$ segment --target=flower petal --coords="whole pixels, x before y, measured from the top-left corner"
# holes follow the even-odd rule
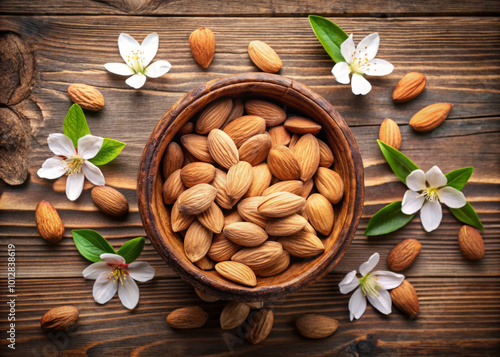
[[[113,264],[122,264],[122,265],[126,264],[126,263],[125,259],[121,256],[117,254],[108,253],[104,253],[100,255],[100,258],[104,260],[106,263]]]
[[[167,61],[160,60],[155,62],[146,68],[145,72],[144,73],[145,75],[151,78],[156,78],[161,76],[168,72],[171,68],[171,64]]]
[[[159,44],[159,38],[157,34],[158,33],[151,33],[144,39],[141,45],[141,49],[143,52],[143,58],[142,63],[143,67],[147,67],[154,57],[156,56]]]
[[[130,57],[129,57],[132,53],[132,51],[136,51],[140,50],[141,46],[134,38],[129,35],[125,33],[121,33],[119,36],[118,41],[118,45],[120,54],[123,59],[126,63],[130,65]]]
[[[74,201],[75,200],[80,196],[83,189],[84,183],[84,175],[81,171],[80,173],[73,174],[68,176],[66,184],[66,193],[67,197],[70,201]]]
[[[89,161],[84,161],[83,164],[82,168],[85,175],[90,182],[97,186],[104,186],[105,184],[105,180],[103,175],[100,169],[95,165]]]
[[[122,303],[126,308],[131,309],[135,308],[139,300],[139,289],[133,278],[128,277],[123,281],[123,285],[119,285],[118,290],[118,295]]]
[[[365,58],[369,60],[374,59],[378,51],[380,40],[378,33],[372,33],[364,38],[358,45],[356,49],[356,53],[355,56],[360,58],[365,60]]]
[[[372,306],[382,313],[386,315],[390,314],[392,311],[392,301],[390,295],[388,291],[380,287],[378,291],[380,295],[375,297],[368,295],[367,296],[368,299]]]
[[[104,64],[105,69],[112,73],[119,75],[125,76],[129,76],[135,74],[135,71],[131,67],[126,64],[122,63],[108,63]]]
[[[350,82],[350,78],[349,76],[351,72],[351,69],[347,62],[338,62],[332,69],[332,73],[337,81],[338,82],[342,84],[349,84]]]
[[[376,58],[374,58],[361,67],[361,70],[366,74],[372,76],[382,76],[387,75],[393,72],[394,66],[390,63],[388,61]]]
[[[115,294],[117,290],[117,282],[113,283],[113,279],[108,279],[107,273],[101,273],[97,278],[94,284],[93,289],[93,296],[96,302],[100,304],[104,304],[110,300]]]
[[[353,294],[350,299],[348,305],[350,313],[350,319],[352,322],[353,318],[359,319],[362,315],[363,315],[366,310],[366,299],[360,288],[358,288]]]
[[[54,133],[49,135],[47,141],[49,148],[54,154],[64,156],[72,156],[76,155],[76,151],[71,139],[65,135],[60,133]]]
[[[384,289],[389,290],[393,289],[397,287],[402,283],[405,278],[405,276],[404,275],[388,271],[376,271],[372,274],[377,277],[377,283],[379,283]]]
[[[108,273],[111,271],[111,267],[104,261],[100,261],[92,264],[85,269],[84,269],[82,273],[83,277],[87,279],[96,280],[102,272],[103,273]]]
[[[442,219],[442,208],[440,203],[437,199],[433,201],[427,201],[423,206],[421,210],[420,215],[421,221],[424,228],[428,233],[434,230],[439,226]]]
[[[360,275],[364,276],[374,269],[373,268],[378,264],[380,258],[379,253],[375,253],[371,255],[371,256],[368,260],[360,265],[359,269]]]
[[[356,271],[354,270],[347,274],[343,280],[339,283],[339,287],[340,291],[342,294],[346,294],[350,292],[360,285],[359,280],[356,276]]]
[[[430,170],[427,171],[426,175],[426,179],[429,185],[436,188],[438,187],[445,186],[447,183],[447,178],[437,166],[433,166]]]
[[[100,150],[103,144],[103,137],[94,136],[89,134],[78,139],[78,155],[82,157],[83,159],[87,160],[95,157]]]
[[[155,274],[155,270],[149,263],[145,262],[134,262],[128,265],[127,271],[133,279],[137,281],[144,282],[151,280],[154,276]]]
[[[356,50],[355,45],[353,39],[353,34],[350,34],[348,38],[341,44],[340,51],[342,55],[347,63],[351,63],[353,59]]]
[[[360,75],[356,73],[354,74],[353,74],[351,83],[352,91],[355,95],[365,95],[370,91],[372,87],[370,83],[361,75]]]
[[[40,178],[51,179],[55,179],[60,177],[66,173],[66,169],[64,163],[64,162],[61,158],[56,156],[57,157],[52,157],[48,159],[43,163],[41,168],[36,172]]]
[[[460,208],[464,206],[467,202],[464,194],[460,191],[452,187],[446,186],[436,192],[440,201],[446,205],[451,208]]]
[[[426,175],[423,170],[418,169],[413,171],[407,176],[406,180],[406,184],[409,189],[413,191],[421,191],[426,189]]]
[[[144,84],[146,80],[146,76],[140,73],[138,74],[136,74],[130,77],[125,81],[127,85],[128,85],[134,88],[134,89],[138,89],[142,87]]]
[[[425,197],[417,192],[411,190],[407,190],[403,198],[401,211],[405,214],[409,215],[413,214],[422,208],[423,203],[424,205]]]

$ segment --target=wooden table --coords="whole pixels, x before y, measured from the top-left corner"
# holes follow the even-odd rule
[[[249,1],[181,1],[3,0],[0,4],[0,31],[0,47],[24,51],[25,61],[3,62],[1,82],[18,71],[30,76],[30,53],[34,56],[33,89],[9,94],[0,111],[12,115],[26,131],[27,142],[31,145],[28,160],[29,178],[21,186],[0,185],[1,282],[0,317],[2,334],[0,356],[119,356],[258,355],[262,356],[329,355],[389,356],[424,355],[494,355],[500,352],[500,159],[500,74],[500,3],[494,0],[457,2],[452,0],[407,3],[403,0],[360,2],[348,0],[342,2],[269,0]],[[332,273],[299,293],[271,303],[276,317],[272,333],[263,343],[253,346],[242,340],[239,332],[220,330],[218,318],[224,303],[202,303],[189,285],[169,269],[148,241],[140,259],[150,262],[157,271],[154,281],[140,284],[141,300],[134,312],[124,308],[116,297],[104,306],[96,304],[92,297],[92,281],[83,279],[81,272],[90,263],[79,255],[71,238],[71,229],[88,228],[100,231],[116,248],[130,239],[144,234],[136,204],[136,175],[144,144],[161,116],[186,92],[207,81],[230,74],[258,71],[247,55],[248,42],[259,39],[273,46],[285,64],[280,74],[306,84],[330,101],[345,119],[357,138],[365,165],[365,208],[357,233],[345,257]],[[486,256],[479,263],[466,260],[460,252],[456,237],[461,224],[445,209],[442,223],[438,230],[425,234],[418,217],[402,230],[386,236],[368,238],[362,234],[371,216],[384,205],[402,198],[405,189],[387,165],[376,144],[380,124],[386,116],[396,121],[402,130],[402,151],[425,170],[436,164],[445,172],[472,165],[476,171],[463,191],[483,221]],[[63,182],[39,179],[35,172],[50,154],[46,141],[48,133],[61,132],[64,117],[71,103],[66,91],[71,83],[84,83],[96,86],[103,93],[107,104],[99,113],[86,112],[92,133],[127,142],[126,148],[114,162],[102,167],[108,185],[118,188],[130,202],[130,214],[121,220],[103,215],[92,202],[88,187],[77,202],[66,200]],[[418,261],[404,273],[418,292],[422,312],[414,322],[395,310],[387,318],[370,307],[359,321],[349,322],[348,295],[339,294],[338,284],[347,272],[356,268],[374,252],[381,253],[380,268],[386,269],[385,259],[394,245],[406,238],[417,238],[423,245]],[[312,32],[307,19],[308,13],[326,16],[354,35],[356,42],[372,31],[381,35],[379,57],[394,63],[395,71],[389,76],[370,79],[374,89],[365,97],[354,96],[348,86],[337,84],[330,72],[333,64]],[[140,40],[155,30],[160,36],[160,47],[156,58],[170,61],[173,67],[167,75],[151,80],[139,91],[126,86],[123,78],[106,72],[103,63],[120,61],[116,38],[123,31]],[[52,247],[39,237],[35,228],[34,209],[41,199],[49,200],[58,210],[67,230],[61,243]],[[79,328],[73,334],[49,335],[40,329],[39,319],[50,308],[67,304],[76,306],[80,312]],[[304,339],[295,331],[294,319],[305,313],[320,313],[339,319],[340,327],[332,337],[318,341]],[[412,131],[407,122],[416,111],[434,102],[451,102],[454,106],[448,119],[436,130],[423,134]],[[16,351],[7,347],[7,244],[16,246]],[[211,316],[205,327],[192,331],[174,331],[165,322],[166,315],[175,308],[200,304]],[[207,71],[196,64],[189,49],[188,35],[199,26],[212,29],[216,38],[216,55]],[[400,106],[393,103],[390,96],[398,80],[409,71],[423,72],[428,79],[427,89],[416,99]]]

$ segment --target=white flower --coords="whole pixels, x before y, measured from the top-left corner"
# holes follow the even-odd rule
[[[47,142],[50,150],[57,156],[47,159],[37,173],[39,177],[47,179],[56,179],[67,173],[68,177],[66,187],[66,194],[69,200],[74,201],[79,197],[83,189],[84,181],[85,177],[95,185],[102,186],[105,184],[104,176],[98,167],[88,160],[94,158],[101,149],[103,142],[103,138],[91,135],[86,135],[78,139],[77,149],[76,150],[71,139],[64,134],[54,133],[49,135]]]
[[[406,177],[406,184],[409,189],[405,194],[402,203],[402,213],[409,215],[413,214],[421,209],[420,216],[423,227],[428,232],[435,230],[439,225],[442,219],[442,208],[440,202],[445,204],[451,208],[458,208],[463,207],[466,203],[466,199],[463,193],[452,187],[446,186],[447,182],[447,178],[436,165],[434,166],[426,173],[419,169],[412,172]]]
[[[121,33],[118,39],[119,52],[126,64],[120,63],[107,63],[104,65],[107,70],[115,74],[126,76],[131,76],[126,80],[126,84],[136,89],[141,88],[144,84],[147,76],[151,78],[156,78],[162,76],[170,70],[171,64],[167,61],[157,61],[149,65],[152,60],[155,56],[158,50],[159,40],[157,33],[150,33],[143,41],[141,45],[132,37],[125,33]]]
[[[352,90],[355,95],[364,95],[368,93],[372,87],[370,83],[364,78],[364,74],[372,76],[383,76],[389,74],[393,71],[394,67],[390,62],[375,57],[378,51],[380,39],[378,33],[373,33],[365,37],[355,49],[352,33],[342,44],[340,50],[346,62],[337,62],[333,68],[332,73],[338,82],[344,84],[349,84],[351,80],[350,76],[352,72]]]
[[[340,292],[346,294],[357,288],[351,297],[349,301],[350,321],[354,318],[358,319],[362,316],[366,309],[366,297],[374,307],[382,313],[387,315],[391,313],[392,309],[392,301],[388,289],[393,289],[399,286],[404,280],[404,275],[386,271],[379,271],[371,272],[378,263],[380,258],[379,253],[374,253],[367,262],[362,263],[359,268],[362,278],[357,278],[355,270],[351,271],[339,284]]]
[[[135,262],[128,264],[122,256],[114,254],[104,253],[99,256],[103,261],[94,263],[87,267],[82,273],[86,279],[96,280],[93,289],[93,296],[96,302],[100,304],[104,304],[110,300],[118,290],[118,295],[123,305],[129,309],[134,309],[139,301],[139,290],[137,285],[134,280],[141,282],[145,282],[150,280],[154,277],[155,271],[148,262]]]

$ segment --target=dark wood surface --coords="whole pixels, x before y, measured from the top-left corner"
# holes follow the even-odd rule
[[[17,92],[18,103],[2,107],[30,125],[29,179],[21,186],[0,185],[0,217],[1,331],[7,331],[6,286],[7,243],[16,244],[17,305],[16,310],[16,351],[7,350],[6,333],[2,332],[0,355],[70,356],[233,355],[358,355],[403,356],[451,354],[473,356],[496,355],[500,349],[500,139],[500,22],[498,1],[422,2],[411,4],[399,1],[356,2],[290,1],[223,2],[98,1],[21,1],[5,0],[0,2],[0,30],[16,33],[33,53],[36,67],[31,93]],[[140,284],[141,300],[134,312],[127,311],[116,297],[103,307],[92,300],[92,281],[82,279],[81,272],[89,263],[77,253],[71,238],[71,229],[88,228],[99,230],[116,248],[129,239],[144,234],[137,207],[136,180],[139,161],[146,141],[161,116],[185,93],[204,82],[231,74],[258,71],[247,56],[248,42],[258,39],[268,42],[278,53],[284,64],[280,74],[306,84],[333,104],[349,125],[358,142],[365,166],[365,207],[358,231],[346,254],[334,271],[307,289],[270,304],[275,313],[275,324],[269,338],[256,347],[242,341],[237,331],[225,332],[219,328],[218,317],[224,303],[204,304],[196,296],[192,288],[168,268],[149,242],[140,258],[154,265],[157,277],[151,282]],[[435,232],[425,233],[417,217],[405,228],[387,236],[368,238],[362,234],[372,214],[387,203],[401,199],[405,189],[386,164],[376,144],[380,124],[388,116],[400,125],[403,143],[401,150],[425,170],[436,164],[445,172],[472,165],[476,171],[463,191],[485,225],[486,256],[479,262],[468,262],[460,253],[456,237],[461,224],[444,208],[443,223]],[[119,189],[129,200],[131,211],[125,218],[111,218],[98,211],[87,188],[76,203],[66,200],[63,183],[39,179],[35,172],[50,154],[46,142],[49,133],[61,132],[63,120],[71,102],[65,91],[72,82],[94,85],[103,93],[107,105],[98,113],[86,113],[92,133],[125,141],[127,146],[114,162],[103,167],[106,183]],[[392,247],[405,238],[417,238],[423,246],[418,260],[404,273],[417,290],[422,308],[418,319],[410,321],[396,310],[386,318],[370,307],[359,321],[350,322],[347,307],[349,296],[338,293],[339,281],[377,250],[382,257],[379,268],[387,268],[385,260]],[[358,40],[375,30],[381,37],[380,57],[396,65],[392,75],[370,79],[374,89],[366,97],[355,97],[348,86],[338,85],[330,73],[333,64],[313,34],[306,17],[310,12],[328,16]],[[126,86],[123,78],[105,72],[103,63],[120,61],[116,40],[122,31],[140,40],[155,30],[161,38],[157,59],[169,60],[173,66],[167,75],[151,80],[138,92]],[[44,198],[57,208],[66,227],[65,237],[58,246],[50,246],[37,235],[34,217],[35,205]],[[51,336],[41,330],[38,322],[47,309],[69,303],[80,309],[79,329],[69,336]],[[315,311],[340,320],[339,330],[328,339],[313,341],[300,337],[292,324],[299,315]],[[437,101],[455,104],[448,119],[433,132],[422,134],[414,132],[407,123],[416,111]],[[166,315],[175,308],[198,304],[206,308],[211,318],[206,326],[195,331],[173,331],[165,322]],[[211,65],[206,71],[196,64],[189,50],[188,35],[200,25],[214,30],[217,51]],[[428,77],[426,91],[413,101],[400,105],[392,104],[391,93],[398,80],[409,71],[420,71]],[[9,73],[0,74],[3,84]]]

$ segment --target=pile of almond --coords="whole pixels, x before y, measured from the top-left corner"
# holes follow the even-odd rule
[[[178,132],[177,139],[168,145],[163,161],[163,197],[170,210],[172,231],[181,233],[184,238],[184,251],[187,258],[203,270],[214,269],[223,277],[246,286],[256,286],[257,276],[268,277],[281,273],[289,266],[291,257],[308,258],[321,254],[325,248],[321,238],[329,236],[333,232],[334,218],[334,207],[343,197],[344,187],[341,177],[331,169],[335,157],[327,144],[316,137],[322,128],[317,122],[302,116],[287,116],[282,107],[268,101],[252,98],[244,102],[240,99],[223,98],[208,104],[193,121],[185,124]]]

